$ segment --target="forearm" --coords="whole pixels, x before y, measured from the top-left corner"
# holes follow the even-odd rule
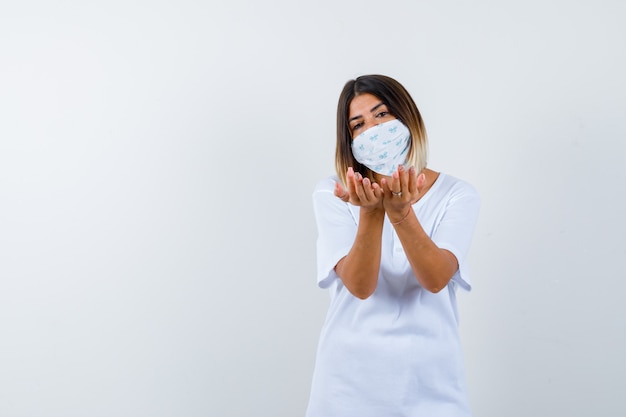
[[[405,218],[394,225],[396,232],[416,278],[421,285],[430,292],[436,293],[443,289],[448,283],[458,268],[458,263],[456,258],[452,253],[447,250],[439,248],[425,232],[412,209]]]
[[[382,209],[369,211],[361,210],[356,238],[351,249],[348,254],[337,263],[335,270],[345,286],[353,295],[359,298],[364,299],[370,296],[376,288],[380,266],[382,232],[385,212]]]

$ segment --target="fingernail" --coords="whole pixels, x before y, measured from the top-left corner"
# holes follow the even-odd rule
[[[403,165],[401,164],[398,169],[400,170],[398,171],[404,171],[405,169]]]
[[[411,174],[414,174],[415,172],[416,171],[414,166],[411,166],[409,170]]]

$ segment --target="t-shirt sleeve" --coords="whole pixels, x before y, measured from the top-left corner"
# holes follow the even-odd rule
[[[334,268],[339,260],[348,254],[356,237],[357,227],[356,217],[350,207],[349,203],[345,203],[334,195],[335,179],[331,177],[321,181],[317,186],[313,194],[313,204],[318,234],[316,246],[317,256],[317,283],[322,288],[328,288],[338,277],[335,272]]]
[[[459,265],[459,268],[451,280],[467,291],[471,290],[471,282],[469,269],[467,259],[468,254],[478,216],[480,205],[480,198],[478,192],[470,184],[463,182],[459,182],[451,191],[451,195],[447,202],[444,213],[432,237],[432,239],[438,247],[448,250],[455,255]]]

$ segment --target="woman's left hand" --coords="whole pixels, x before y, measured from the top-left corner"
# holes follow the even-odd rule
[[[418,199],[421,190],[424,186],[426,178],[424,172],[418,175],[414,167],[411,167],[407,170],[403,165],[399,165],[397,171],[392,174],[391,181],[384,177],[381,181],[381,185],[384,191],[383,206],[391,221],[402,219],[405,216],[412,203]]]

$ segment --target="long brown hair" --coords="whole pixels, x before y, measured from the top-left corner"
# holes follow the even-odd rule
[[[407,126],[411,134],[410,148],[407,158],[407,164],[415,167],[418,172],[426,167],[428,147],[426,130],[422,118],[416,105],[409,93],[399,82],[387,76],[374,74],[361,76],[347,82],[340,95],[337,110],[337,138],[335,160],[335,165],[338,176],[344,185],[346,184],[346,174],[348,167],[352,167],[355,171],[374,181],[374,174],[370,169],[356,161],[351,150],[352,136],[348,122],[350,102],[358,95],[368,93],[377,97],[386,105],[390,113]]]

